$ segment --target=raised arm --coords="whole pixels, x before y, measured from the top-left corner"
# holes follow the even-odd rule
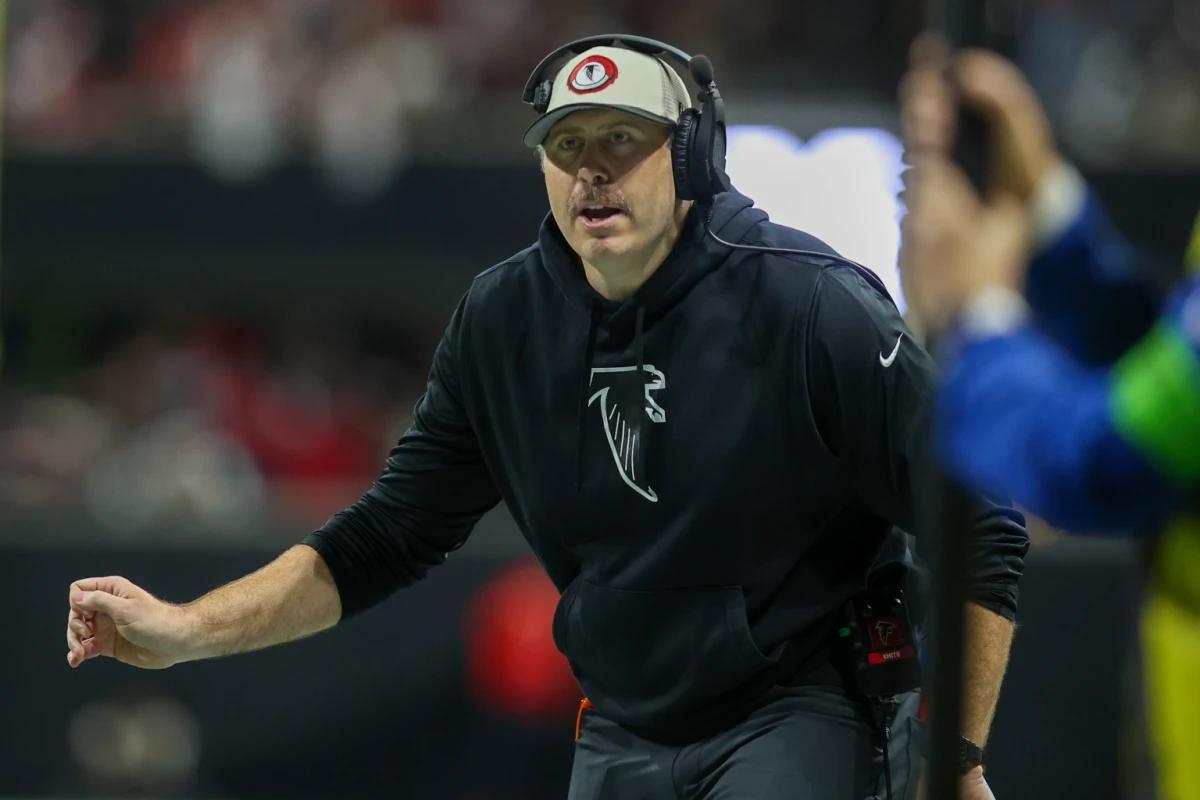
[[[928,331],[941,328],[959,311],[963,302],[981,288],[992,284],[1025,294],[1039,328],[1077,359],[1090,364],[1110,364],[1154,324],[1161,296],[1150,271],[1146,254],[1123,239],[1077,171],[1057,151],[1046,115],[1034,92],[1014,64],[986,51],[967,51],[949,62],[934,40],[923,38],[913,48],[914,63],[901,88],[906,158],[914,167],[907,175],[905,238],[900,264],[908,298]],[[949,160],[954,134],[955,96],[984,116],[989,132],[989,188],[982,201],[967,187],[949,186],[941,163]],[[973,237],[958,253],[946,231],[967,218],[973,225]]]
[[[914,166],[908,177],[908,211],[902,257],[914,307],[930,332],[941,334],[947,375],[939,403],[938,442],[941,461],[969,484],[1010,497],[1057,525],[1078,530],[1120,532],[1146,525],[1178,504],[1200,472],[1195,452],[1196,330],[1190,320],[1195,284],[1181,286],[1161,318],[1135,252],[1112,228],[1076,173],[1054,154],[1040,106],[1014,66],[989,53],[967,53],[954,62],[958,83],[991,121],[999,176],[1025,175],[1026,180],[1000,180],[988,197],[980,197],[950,158],[937,119],[949,117],[944,71],[929,64],[910,71],[905,88],[906,139]]]

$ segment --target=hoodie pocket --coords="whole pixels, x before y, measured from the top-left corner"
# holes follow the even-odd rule
[[[583,689],[607,716],[625,724],[648,727],[701,714],[712,704],[721,705],[776,663],[759,650],[749,629],[743,592],[739,586],[704,587],[660,590],[632,590],[607,587],[579,578],[564,593],[554,619],[555,642],[567,656]]]

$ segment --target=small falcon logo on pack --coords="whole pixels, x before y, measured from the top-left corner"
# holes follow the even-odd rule
[[[869,635],[870,649],[876,651],[886,648],[895,648],[906,644],[904,630],[899,620],[894,617],[886,617],[875,620],[873,624],[866,626]]]
[[[649,486],[646,476],[638,474],[639,464],[638,452],[643,445],[644,420],[639,417],[644,413],[652,423],[662,424],[666,419],[666,412],[650,395],[666,387],[665,374],[649,364],[644,364],[642,376],[636,376],[637,366],[592,369],[590,381],[592,392],[588,400],[588,405],[598,404],[611,455],[624,482],[641,496],[651,502],[658,502],[657,493]]]
[[[568,86],[571,91],[578,94],[586,94],[598,91],[612,84],[618,76],[618,70],[616,64],[610,59],[601,55],[594,55],[581,62],[573,69],[568,78]]]

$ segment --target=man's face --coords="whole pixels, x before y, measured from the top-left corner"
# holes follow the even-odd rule
[[[675,240],[686,209],[676,200],[669,148],[670,128],[618,110],[599,109],[577,111],[563,118],[551,130],[544,141],[545,157],[543,169],[552,214],[569,245],[584,260],[597,267],[650,257],[658,244]]]

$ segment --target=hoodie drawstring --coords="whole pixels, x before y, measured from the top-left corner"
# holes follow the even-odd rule
[[[594,301],[590,303],[588,332],[585,346],[577,423],[577,465],[576,488],[578,492],[582,489],[583,479],[585,440],[586,441],[584,428],[587,412],[593,354],[597,327],[597,303]]]
[[[643,423],[647,413],[645,398],[645,389],[642,388],[638,398],[638,411],[634,428],[634,440],[636,471],[634,478],[646,481],[646,468],[644,435],[648,427]],[[639,306],[637,310],[635,328],[636,378],[640,387],[645,386],[644,355],[644,328],[645,306]]]

